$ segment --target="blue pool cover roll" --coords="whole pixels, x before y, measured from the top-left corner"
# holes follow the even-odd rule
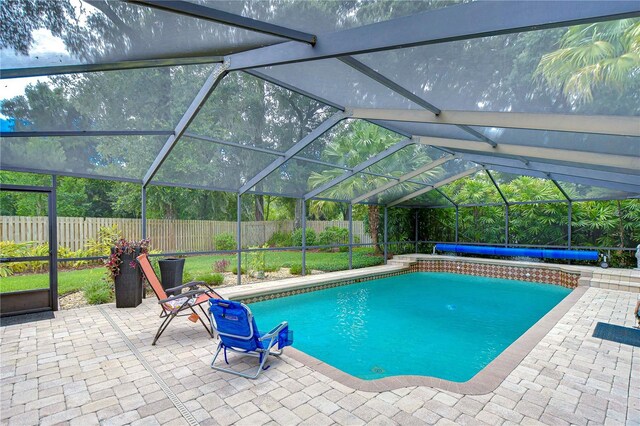
[[[474,254],[502,256],[517,256],[541,258],[552,259],[565,259],[574,260],[597,261],[599,257],[598,251],[559,250],[555,249],[512,248],[489,246],[480,246],[456,244],[436,244],[435,249],[438,251]]]

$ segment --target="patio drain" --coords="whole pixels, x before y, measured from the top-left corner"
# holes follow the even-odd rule
[[[175,394],[161,377],[148,362],[109,315],[102,307],[98,306],[98,309],[111,325],[118,333],[127,346],[145,368],[151,375],[167,396],[178,410],[190,426],[198,426],[199,423],[192,414]]]

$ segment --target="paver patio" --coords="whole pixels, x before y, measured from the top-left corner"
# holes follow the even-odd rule
[[[254,381],[213,371],[209,365],[215,345],[200,326],[181,318],[175,321],[154,347],[151,342],[158,323],[158,309],[154,300],[148,299],[136,309],[116,309],[114,304],[57,312],[53,319],[1,327],[2,424],[17,425],[64,423],[86,425],[222,424],[256,425],[267,424],[482,424],[627,425],[640,424],[640,348],[595,338],[591,335],[598,322],[633,326],[632,310],[638,294],[590,287],[581,298],[495,391],[484,395],[463,395],[426,387],[410,387],[379,393],[356,391],[338,383],[285,355]]]

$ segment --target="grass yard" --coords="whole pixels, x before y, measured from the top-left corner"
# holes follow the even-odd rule
[[[58,275],[58,293],[62,295],[82,289],[89,283],[102,280],[107,270],[103,267],[72,270],[59,270]],[[348,253],[307,252],[306,261],[307,268],[328,272],[348,269]],[[43,288],[47,288],[49,284],[48,274],[25,274],[0,278],[0,292],[7,292]],[[236,255],[223,256],[215,255],[213,256],[192,256],[186,258],[185,267],[185,274],[195,276],[213,271],[213,263],[219,260],[226,259],[230,261],[230,267],[236,266]],[[265,260],[268,267],[289,267],[302,262],[301,252],[281,251],[265,252]],[[382,256],[375,256],[371,248],[356,248],[353,253],[353,268],[360,268],[382,264],[383,260]],[[246,253],[243,257],[243,268],[247,264],[248,260]]]

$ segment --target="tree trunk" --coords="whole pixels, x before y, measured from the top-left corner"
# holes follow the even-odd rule
[[[258,221],[264,221],[264,196],[262,195],[255,195],[255,220]]]
[[[303,200],[299,199],[295,199],[294,229],[298,229],[302,227],[302,206]]]
[[[368,215],[370,231],[371,236],[373,245],[374,245],[374,249],[376,254],[380,254],[382,251],[379,244],[378,240],[379,222],[379,209],[377,205],[368,205]]]

